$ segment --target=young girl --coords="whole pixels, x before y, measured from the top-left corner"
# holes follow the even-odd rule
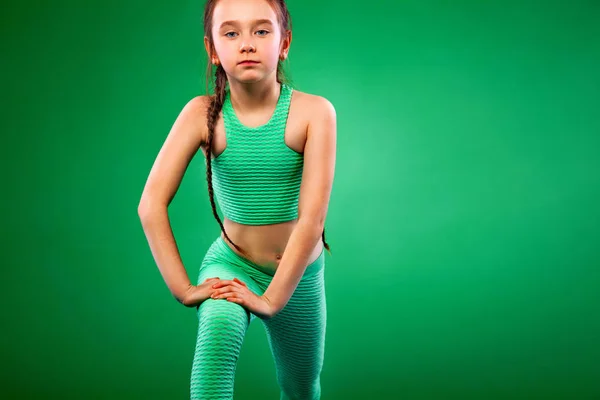
[[[185,306],[196,307],[199,320],[197,340],[191,374],[191,398],[196,399],[229,399],[233,397],[235,371],[243,340],[250,323],[258,317],[264,325],[276,368],[276,378],[281,390],[281,399],[319,399],[321,394],[320,375],[323,366],[326,323],[326,302],[324,286],[324,249],[328,249],[324,229],[334,174],[336,139],[336,119],[334,107],[325,98],[295,90],[284,80],[281,63],[287,58],[292,38],[290,16],[283,0],[208,0],[204,14],[205,45],[209,58],[209,77],[216,66],[215,95],[195,97],[186,104],[174,124],[151,170],[139,207],[139,213],[152,252],[163,278],[174,297]],[[208,190],[214,216],[220,225],[221,233],[209,248],[199,269],[198,285],[192,285],[183,266],[170,226],[167,211],[189,163],[200,147],[205,155]],[[215,196],[224,215],[222,222],[216,210]]]

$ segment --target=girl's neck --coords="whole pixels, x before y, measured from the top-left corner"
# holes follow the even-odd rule
[[[280,94],[281,84],[274,79],[270,81],[247,84],[241,83],[230,80],[229,86],[231,102],[237,113],[246,115],[257,111],[276,107]]]

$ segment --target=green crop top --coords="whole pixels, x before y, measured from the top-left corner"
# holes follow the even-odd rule
[[[231,103],[229,89],[226,93],[222,111],[226,138],[226,149],[212,160],[213,189],[218,203],[225,217],[237,223],[249,225],[262,225],[278,223],[296,219],[298,215],[298,202],[304,159],[303,154],[293,150],[285,144],[284,137],[291,97],[293,89],[286,84],[281,83],[280,94],[274,113],[266,124],[256,127],[249,127],[242,124],[237,117]]]

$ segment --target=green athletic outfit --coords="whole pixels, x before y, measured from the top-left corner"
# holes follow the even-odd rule
[[[218,156],[212,159],[214,193],[223,213],[228,219],[242,224],[257,225],[272,224],[296,219],[298,215],[298,201],[303,165],[303,155],[292,150],[285,144],[284,135],[293,88],[283,83],[275,112],[266,124],[253,128],[243,125],[238,119],[231,104],[229,91],[227,91],[222,111],[226,135],[226,149]],[[276,378],[280,388],[280,399],[321,399],[320,374],[323,366],[326,323],[326,301],[324,283],[324,251],[318,258],[309,265],[290,300],[282,311],[269,320],[258,319],[263,323],[276,368]],[[232,399],[236,367],[244,337],[248,327],[257,317],[242,306],[224,299],[208,298],[198,308],[198,333],[191,374],[191,399]],[[263,294],[273,277],[267,269],[235,253],[219,235],[209,248],[199,269],[198,284],[211,277],[230,280],[236,277],[247,285],[250,290],[259,295]]]

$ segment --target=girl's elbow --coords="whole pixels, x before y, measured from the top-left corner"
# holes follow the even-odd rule
[[[146,219],[157,212],[166,211],[166,206],[163,202],[159,200],[154,197],[147,195],[143,195],[138,205],[137,210],[139,218],[142,220]]]

